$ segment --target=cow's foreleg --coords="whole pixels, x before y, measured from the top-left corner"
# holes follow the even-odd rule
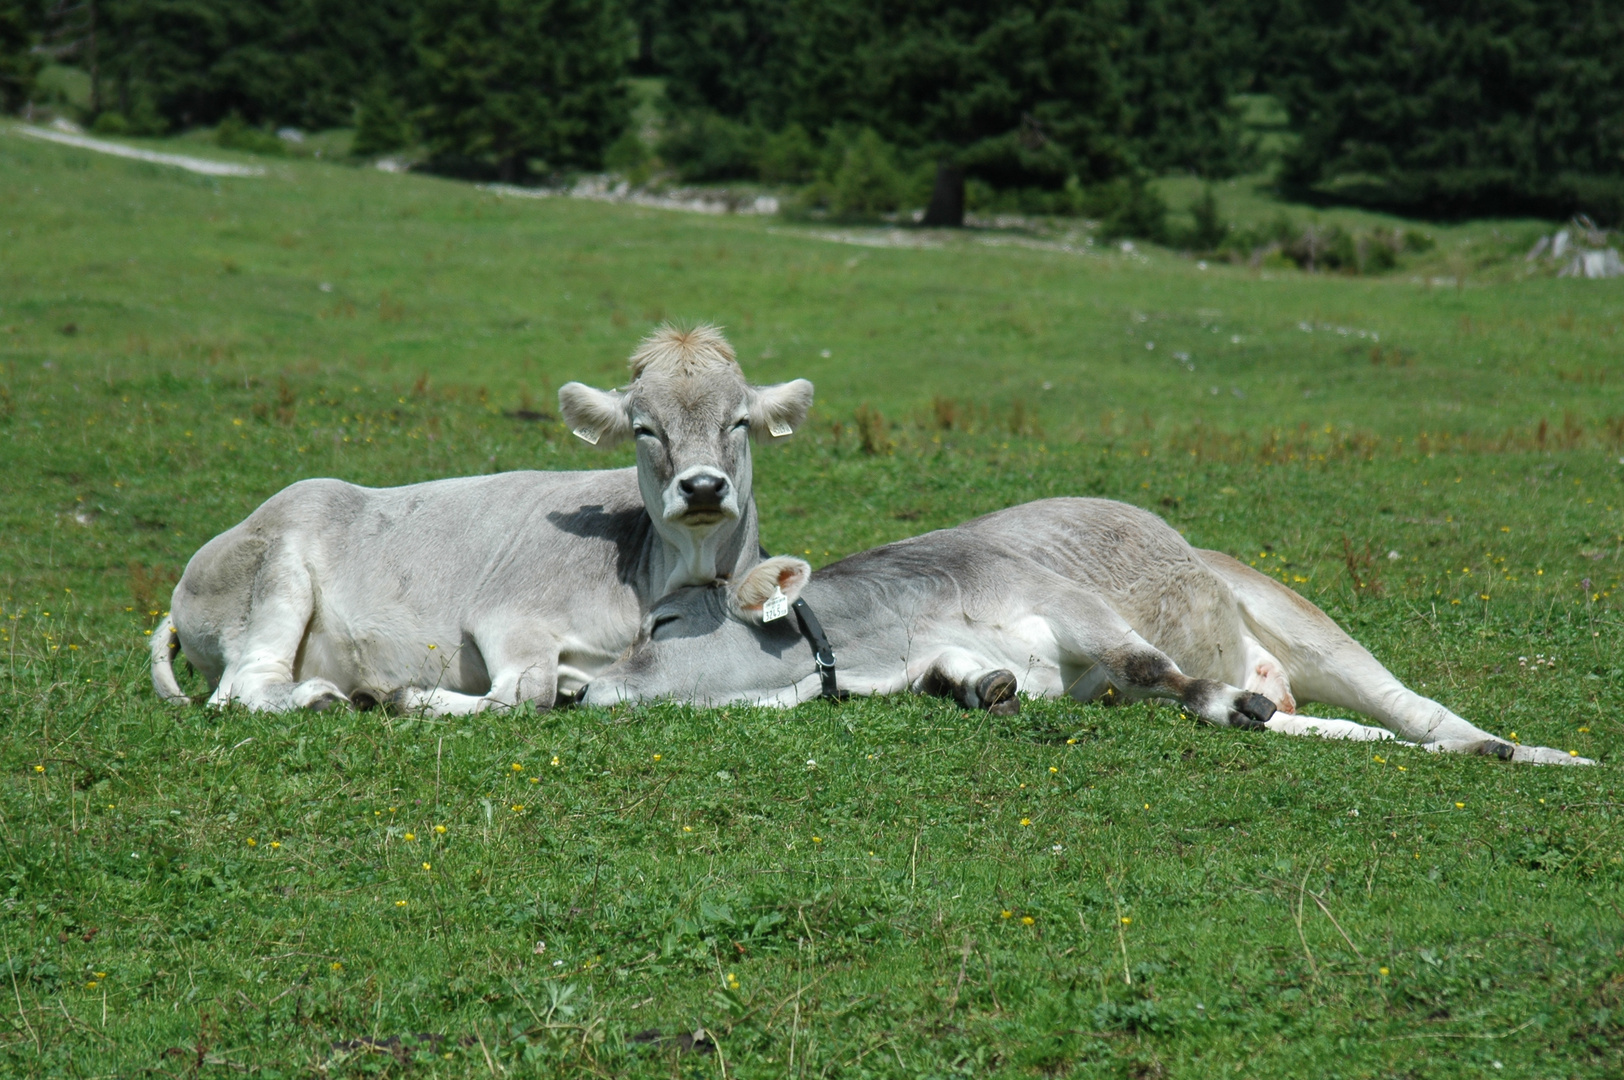
[[[1163,697],[1176,699],[1202,719],[1222,727],[1261,728],[1275,714],[1275,706],[1269,699],[1225,683],[1186,676],[1169,657],[1142,638],[1119,614],[1096,595],[1074,587],[1056,588],[1041,609],[1059,649],[1062,667],[1085,671],[1095,664],[1104,669],[1112,685],[1130,698]]]
[[[947,648],[935,657],[921,675],[912,681],[915,692],[953,698],[967,709],[984,709],[996,715],[1016,715],[1019,711],[1016,676],[1007,669],[991,667],[987,659],[960,648]]]
[[[440,688],[403,688],[389,697],[390,706],[401,711],[426,713],[432,715],[467,715],[492,709],[511,708],[525,702],[543,710],[550,709],[556,700],[558,663],[556,642],[549,637],[531,634],[519,635],[477,632],[471,636],[491,674],[491,688],[483,695],[460,693]]]

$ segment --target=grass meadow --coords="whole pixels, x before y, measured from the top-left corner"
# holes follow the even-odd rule
[[[1514,256],[1544,225],[1506,221],[1434,229],[1439,247],[1378,278],[1220,265],[1023,229],[939,235],[497,196],[445,180],[286,160],[258,179],[213,179],[0,134],[0,963],[0,1073],[22,1077],[412,1076],[1616,1077],[1624,1073],[1624,828],[1620,828],[1620,554],[1624,549],[1624,284],[1531,277]],[[381,486],[498,469],[600,467],[631,461],[578,443],[549,416],[564,380],[616,385],[636,339],[663,318],[723,323],[754,380],[813,379],[814,418],[787,446],[756,453],[764,541],[816,563],[1033,497],[1090,493],[1154,508],[1190,538],[1264,567],[1326,609],[1405,680],[1493,732],[1598,758],[1597,769],[1547,769],[1201,727],[1171,706],[1028,703],[1019,718],[987,718],[934,699],[881,699],[795,708],[530,710],[440,721],[353,713],[268,716],[161,706],[147,684],[146,639],[190,553],[291,480],[320,475]],[[1236,207],[1271,213],[1264,196],[1222,189]]]

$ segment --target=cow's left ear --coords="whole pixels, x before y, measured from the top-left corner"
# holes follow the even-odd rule
[[[762,561],[749,571],[732,590],[732,605],[741,618],[751,622],[762,622],[764,614],[763,605],[779,591],[787,601],[792,603],[800,595],[811,575],[811,566],[801,559],[789,556],[777,556]]]
[[[813,403],[814,391],[813,384],[805,379],[797,379],[786,383],[750,388],[750,417],[752,433],[762,439],[776,439],[788,436],[803,423]]]
[[[624,398],[620,392],[599,390],[577,382],[569,382],[559,389],[560,412],[565,422],[576,436],[592,445],[611,446],[630,436],[631,431],[630,418],[625,407]]]

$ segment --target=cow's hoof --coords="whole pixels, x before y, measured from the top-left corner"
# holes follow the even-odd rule
[[[1236,701],[1235,710],[1251,722],[1240,725],[1255,728],[1262,728],[1274,715],[1277,711],[1275,704],[1268,698],[1258,694],[1248,694]]]
[[[1002,669],[992,672],[982,678],[976,686],[977,697],[981,704],[990,714],[998,716],[1013,716],[1019,713],[1020,706],[1017,694],[1017,684],[1015,676],[1007,670]]]
[[[1496,739],[1490,739],[1481,741],[1472,751],[1477,755],[1493,757],[1502,761],[1514,760],[1515,748],[1511,743]]]
[[[356,690],[350,696],[350,703],[355,710],[361,712],[368,712],[378,707],[381,703],[381,699],[372,692],[367,690]]]
[[[320,695],[307,704],[305,708],[310,711],[319,713],[324,712],[335,706],[345,703],[346,699],[340,695],[329,692]]]

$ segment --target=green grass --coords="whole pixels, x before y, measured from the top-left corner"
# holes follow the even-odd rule
[[[920,1076],[1617,1076],[1624,1067],[1624,843],[1617,783],[1624,370],[1617,359],[1624,298],[1619,283],[1467,275],[1464,286],[1211,268],[1165,253],[1075,253],[1032,246],[1019,234],[972,233],[924,251],[835,244],[812,228],[560,201],[506,201],[448,182],[286,160],[260,180],[213,180],[0,135],[0,523],[1,527],[0,1050],[6,1075],[467,1075]],[[1050,493],[1108,495],[1155,508],[1196,543],[1242,555],[1318,602],[1407,681],[1491,730],[1601,759],[1599,769],[1555,770],[1200,728],[1170,707],[1029,703],[1016,720],[988,720],[928,698],[758,709],[523,712],[438,722],[353,714],[268,716],[161,708],[146,682],[145,635],[190,553],[292,479],[320,474],[383,485],[493,469],[623,464],[513,410],[549,410],[562,381],[617,382],[634,341],[662,317],[723,322],[754,379],[814,379],[814,419],[788,447],[757,454],[766,543],[818,561]],[[422,1032],[446,1037],[393,1054],[363,1042]],[[1503,223],[1439,231],[1486,244]],[[689,1052],[673,1037],[702,1026],[715,1040]]]

